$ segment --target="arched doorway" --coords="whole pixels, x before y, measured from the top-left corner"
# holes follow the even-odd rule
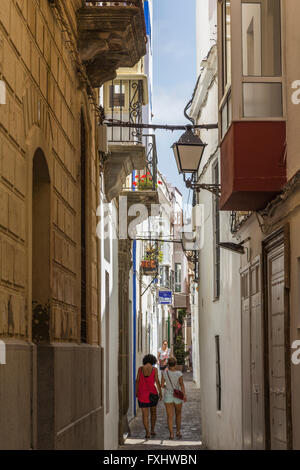
[[[32,328],[32,337],[35,344],[44,341],[49,342],[49,319],[50,313],[49,309],[50,289],[50,179],[47,162],[41,149],[38,149],[35,153],[33,160],[33,182],[32,205],[32,301],[33,305]]]
[[[54,391],[53,378],[53,351],[49,348],[50,338],[50,236],[51,232],[50,219],[51,196],[50,191],[50,177],[46,159],[42,150],[37,148],[33,160],[32,185],[32,340],[36,347],[36,419],[37,449],[49,449],[53,447],[51,441],[53,435],[54,419],[54,404],[53,395]]]

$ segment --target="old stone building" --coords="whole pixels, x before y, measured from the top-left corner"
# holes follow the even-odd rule
[[[98,89],[105,80],[114,78],[117,67],[134,65],[145,52],[145,29],[142,0],[135,0],[121,5],[116,2],[86,2],[82,0],[2,0],[0,14],[0,78],[6,85],[6,104],[0,106],[0,253],[0,339],[6,344],[6,364],[0,366],[0,449],[100,449],[103,445],[103,383],[99,312],[100,301],[99,288],[99,245],[96,233],[96,214],[99,198],[99,149],[104,142],[99,142]]]

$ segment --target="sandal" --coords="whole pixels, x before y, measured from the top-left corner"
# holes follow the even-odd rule
[[[169,440],[174,440],[174,435],[170,435],[169,438]]]
[[[156,433],[155,432],[151,432],[151,436],[156,436]]]
[[[176,433],[176,437],[179,439],[183,438],[182,437],[182,433],[181,435],[180,431]]]
[[[146,433],[145,438],[146,439],[150,439],[151,437],[151,435],[149,434],[147,435]]]

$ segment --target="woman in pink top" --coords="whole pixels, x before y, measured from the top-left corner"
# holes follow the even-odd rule
[[[159,399],[162,399],[161,386],[158,377],[158,370],[154,367],[157,362],[156,357],[150,354],[143,357],[143,366],[139,368],[136,380],[136,396],[138,399],[139,406],[142,411],[142,418],[146,433],[145,439],[149,439],[151,436],[155,436],[156,412],[156,407]],[[150,407],[151,419],[151,435],[149,432],[149,409]]]

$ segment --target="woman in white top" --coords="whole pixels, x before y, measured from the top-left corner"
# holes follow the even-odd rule
[[[180,430],[181,430],[181,415],[183,402],[187,401],[186,395],[182,372],[176,370],[176,366],[177,362],[175,358],[170,358],[168,361],[168,368],[162,372],[162,376],[161,387],[165,389],[164,396],[164,401],[166,409],[167,415],[168,426],[170,434],[170,439],[173,440],[174,439],[173,426],[173,419],[174,411],[175,409],[176,421],[176,426],[177,430],[176,435],[177,439],[182,437]],[[174,390],[181,390],[183,396],[183,400],[178,398],[174,397]]]
[[[164,340],[161,348],[159,348],[158,353],[158,358],[160,369],[161,372],[167,368],[167,362],[171,354],[171,349],[168,348],[168,341],[166,340]]]

